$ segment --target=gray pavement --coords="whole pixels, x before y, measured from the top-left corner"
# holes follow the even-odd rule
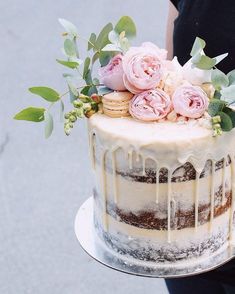
[[[158,0],[138,1],[134,0],[122,1],[99,0],[95,1],[27,0],[9,0],[0,2],[0,34],[1,38],[0,61],[0,294],[89,294],[93,293],[100,294],[110,293],[115,294],[141,294],[147,291],[150,294],[167,294],[164,280],[135,277],[113,271],[95,262],[82,251],[75,237],[73,229],[74,218],[78,208],[91,193],[92,181],[88,157],[87,136],[84,122],[80,123],[69,138],[64,137],[63,128],[58,118],[55,123],[55,130],[50,140],[45,140],[43,134],[43,124],[35,124],[13,121],[12,116],[22,108],[31,105],[40,106],[45,103],[40,99],[29,94],[26,89],[34,85],[49,85],[63,91],[65,85],[61,77],[62,67],[55,62],[55,58],[61,57],[60,50],[62,43],[60,36],[61,28],[57,21],[59,17],[67,18],[76,23],[80,31],[86,37],[92,29],[98,30],[109,21],[115,21],[123,14],[131,15],[136,21],[138,29],[138,43],[148,39],[164,46],[164,40],[167,6],[166,0]]]

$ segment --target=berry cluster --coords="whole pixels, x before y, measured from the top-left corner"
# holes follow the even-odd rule
[[[78,99],[73,101],[73,103],[74,109],[64,115],[65,121],[64,126],[64,130],[66,135],[70,135],[71,130],[73,127],[78,118],[83,118],[84,116],[88,118],[92,116],[94,114],[99,111],[101,101],[101,97],[97,94],[96,93],[89,96],[85,96],[87,95],[80,94]]]

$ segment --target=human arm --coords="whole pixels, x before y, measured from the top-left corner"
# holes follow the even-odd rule
[[[168,59],[172,59],[173,57],[173,38],[174,22],[178,15],[178,12],[176,8],[172,3],[173,2],[169,1],[168,16],[167,21],[166,38],[166,48],[168,52]]]

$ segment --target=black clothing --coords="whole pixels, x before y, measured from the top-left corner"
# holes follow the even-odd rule
[[[229,53],[229,56],[222,61],[217,67],[226,73],[235,68],[235,0],[171,0],[179,12],[179,15],[175,21],[174,25],[173,44],[174,55],[178,57],[180,63],[183,64],[190,58],[190,52],[194,41],[197,36],[205,40],[207,44],[205,52],[209,57],[214,57],[224,53]]]
[[[174,56],[177,56],[180,63],[183,64],[190,59],[190,52],[194,41],[197,36],[205,40],[207,44],[204,52],[209,56],[212,57],[228,52],[229,56],[220,63],[219,63],[217,67],[226,73],[234,69],[235,69],[235,0],[171,0],[177,9],[179,14],[174,23],[173,48]],[[209,291],[206,293],[223,293],[222,283],[234,287],[233,293],[235,293],[235,258],[232,261],[221,267],[213,271],[193,277],[176,280],[172,279],[166,281],[170,293],[196,293],[197,286],[195,286],[195,281],[200,285],[201,280],[204,280],[203,284],[208,283],[204,288],[205,289],[209,288],[213,289],[212,285],[218,289],[214,292]],[[203,286],[197,293],[203,294]],[[187,291],[191,285],[191,292]]]

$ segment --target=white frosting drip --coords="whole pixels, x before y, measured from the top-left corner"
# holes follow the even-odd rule
[[[225,159],[229,155],[232,161],[231,167],[232,189],[232,205],[230,211],[230,240],[232,240],[233,230],[233,216],[235,208],[235,176],[234,163],[235,129],[218,137],[212,137],[211,129],[209,129],[196,122],[192,123],[177,124],[169,122],[157,123],[145,123],[137,121],[131,118],[110,118],[101,114],[95,114],[90,118],[88,123],[90,143],[91,157],[94,168],[97,168],[96,158],[97,154],[95,145],[98,145],[101,150],[100,162],[101,190],[103,202],[103,225],[105,230],[109,231],[109,219],[112,217],[107,215],[107,190],[109,183],[107,180],[109,172],[106,169],[106,155],[111,153],[112,169],[112,187],[114,198],[114,202],[117,204],[119,200],[118,177],[116,173],[117,161],[116,151],[121,148],[126,155],[127,165],[131,171],[133,167],[133,153],[135,153],[135,162],[142,162],[143,175],[146,175],[146,160],[151,159],[155,162],[156,168],[156,181],[155,204],[159,205],[159,172],[161,168],[168,168],[167,199],[167,242],[170,243],[172,238],[171,229],[171,219],[174,215],[176,204],[172,187],[171,177],[174,170],[189,161],[196,170],[195,189],[194,193],[195,205],[195,234],[198,230],[198,216],[200,180],[199,177],[208,159],[212,160],[212,169],[211,176],[206,179],[211,179],[210,188],[210,220],[209,224],[210,232],[214,231],[215,181],[216,177],[215,168],[215,162],[224,158]],[[226,164],[224,164],[222,171],[222,200],[225,201],[226,179]],[[160,185],[164,188],[164,183]]]

